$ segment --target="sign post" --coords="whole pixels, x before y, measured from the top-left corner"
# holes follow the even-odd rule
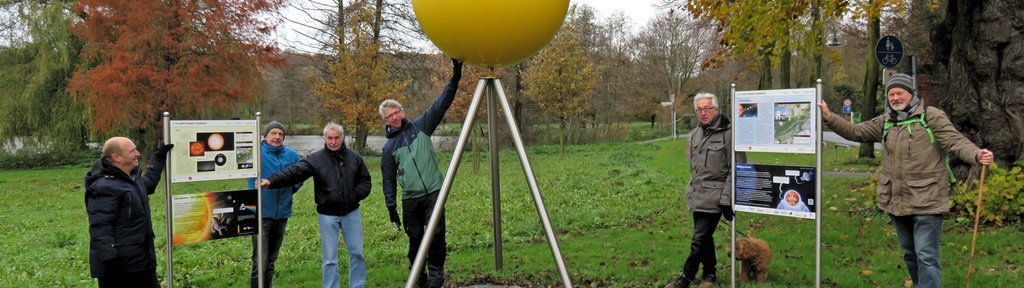
[[[843,102],[843,113],[847,115],[847,116],[851,116],[852,112],[852,101],[849,99],[845,99]]]
[[[879,39],[875,47],[875,53],[876,59],[883,67],[892,68],[899,64],[902,58],[904,51],[902,43],[896,36],[888,35]]]

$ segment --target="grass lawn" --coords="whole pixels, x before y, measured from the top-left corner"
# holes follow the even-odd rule
[[[569,146],[563,159],[558,146],[530,147],[528,153],[573,284],[579,287],[661,287],[678,273],[687,254],[692,221],[683,201],[683,188],[689,175],[683,153],[685,139],[639,144],[628,143]],[[96,281],[89,277],[87,220],[83,200],[82,176],[88,168],[84,167],[37,170],[0,171],[0,237],[0,287],[96,287]],[[539,287],[562,285],[519,162],[514,152],[503,151],[501,158],[504,269],[495,272],[493,244],[489,161],[482,158],[479,172],[473,173],[473,155],[465,155],[447,204],[449,257],[446,268],[451,288],[487,283]],[[864,178],[824,177],[821,266],[823,287],[903,287],[907,276],[888,216],[855,208],[861,196],[849,192],[868,181]],[[741,231],[754,230],[757,237],[766,239],[774,250],[770,276],[766,284],[741,287],[813,287],[815,264],[815,221],[740,212],[735,225]],[[249,236],[174,246],[175,287],[242,287],[248,284],[251,247]],[[406,236],[390,227],[380,188],[379,157],[367,157],[374,183],[373,194],[361,204],[370,287],[401,287],[407,277]],[[281,287],[314,287],[320,284],[320,251],[311,181],[298,192],[274,283]],[[1013,287],[1024,281],[1021,269],[1024,233],[1018,224],[1000,229],[983,228],[978,236],[972,287]],[[941,253],[945,287],[961,287],[965,284],[971,238],[970,227],[946,222]],[[164,185],[151,198],[157,238],[159,269],[164,284],[165,258]],[[174,184],[174,194],[243,189],[243,180]],[[724,252],[729,226],[721,223],[717,235],[720,287],[729,285],[729,264]],[[813,163],[812,156],[751,155],[755,163]],[[851,169],[837,156],[826,156],[824,168],[830,171],[866,171],[871,165]],[[342,282],[347,281],[347,255],[341,252]],[[450,153],[440,155],[442,163],[447,163]]]

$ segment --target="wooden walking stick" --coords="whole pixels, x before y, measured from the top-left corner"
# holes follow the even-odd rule
[[[988,165],[982,165],[981,175],[977,200],[977,204],[975,220],[973,232],[972,243],[970,252],[969,265],[968,270],[966,287],[969,288],[970,287],[974,254],[977,237],[977,233],[979,224],[982,207],[982,197],[986,173]]]

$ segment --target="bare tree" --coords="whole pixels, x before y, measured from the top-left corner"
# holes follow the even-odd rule
[[[636,50],[637,56],[641,69],[642,81],[660,88],[656,97],[633,105],[643,105],[644,109],[651,111],[658,108],[660,102],[668,99],[668,94],[674,92],[678,95],[688,95],[696,91],[687,91],[686,87],[700,72],[702,63],[714,56],[720,34],[715,28],[714,24],[707,21],[694,18],[684,12],[678,11],[674,13],[665,13],[657,16],[638,37]],[[686,105],[686,101],[677,98],[678,105]]]

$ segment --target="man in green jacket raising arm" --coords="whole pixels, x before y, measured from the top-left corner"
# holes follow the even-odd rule
[[[398,214],[396,198],[398,184],[402,186],[402,206],[405,230],[410,242],[407,255],[411,266],[414,262],[430,216],[435,208],[439,192],[443,183],[443,177],[438,166],[436,153],[430,137],[441,122],[452,103],[456,94],[461,75],[462,62],[452,59],[453,65],[452,77],[436,101],[420,117],[413,120],[407,119],[400,103],[390,99],[384,101],[380,104],[379,112],[386,124],[386,136],[388,140],[383,147],[381,165],[385,202],[390,214],[390,219],[397,230],[401,222]],[[440,215],[439,224],[433,235],[426,260],[427,271],[421,273],[417,283],[419,287],[442,287],[444,283],[444,263],[446,259],[445,219],[443,210]]]

